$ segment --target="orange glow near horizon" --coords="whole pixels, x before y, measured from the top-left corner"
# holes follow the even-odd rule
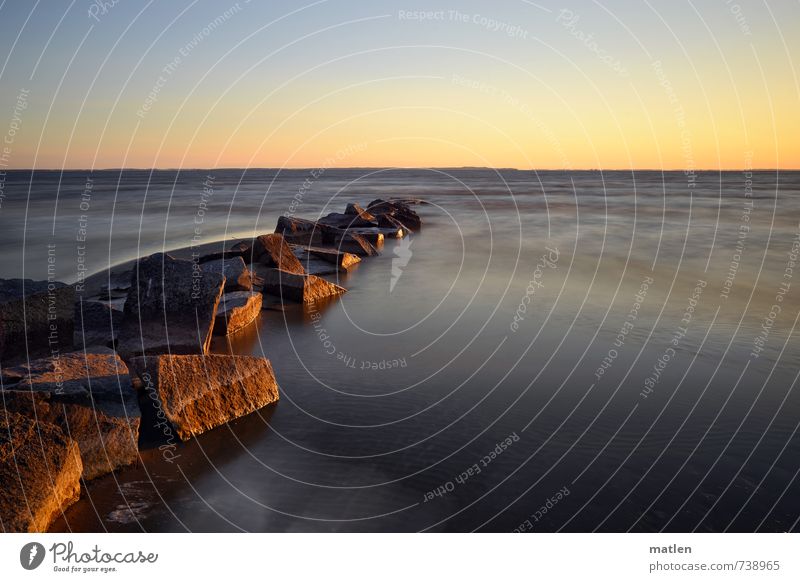
[[[773,21],[762,14],[748,13],[752,37],[745,35],[725,9],[702,21],[688,20],[670,7],[633,12],[617,9],[617,21],[591,3],[583,3],[579,27],[525,5],[507,7],[506,21],[525,24],[526,37],[508,38],[464,23],[406,21],[389,12],[375,17],[368,26],[339,24],[342,14],[333,19],[334,29],[323,34],[326,21],[307,28],[304,20],[289,20],[282,39],[260,33],[240,47],[236,43],[269,19],[268,7],[250,5],[232,15],[165,76],[164,68],[212,15],[196,15],[144,54],[139,38],[124,37],[116,48],[112,17],[125,24],[129,8],[119,4],[71,65],[52,47],[37,69],[20,129],[5,167],[34,168],[449,167],[475,166],[528,169],[741,169],[750,163],[755,168],[800,169],[800,84],[790,55],[800,53],[798,35],[775,36]],[[14,104],[16,87],[27,86],[28,69],[20,65],[20,73],[0,89],[7,112]],[[624,75],[615,71],[593,52],[597,46],[625,64]],[[580,27],[591,30],[595,45],[579,41]],[[102,60],[109,45],[115,47],[111,63]],[[355,18],[365,8],[348,5]],[[56,37],[53,45],[75,41]],[[271,50],[281,57],[264,60]],[[158,82],[157,96],[147,101]]]

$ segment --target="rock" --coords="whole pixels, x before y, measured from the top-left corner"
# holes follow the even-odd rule
[[[358,234],[348,232],[339,235],[333,239],[324,239],[324,243],[331,245],[338,251],[346,252],[362,256],[376,256],[380,254],[376,248],[363,236]]]
[[[204,265],[208,263],[222,261],[220,260],[232,261],[238,258],[243,258],[247,251],[236,251],[229,250],[225,251],[220,251],[203,255],[199,258],[197,262]]]
[[[285,216],[281,216],[278,220],[277,225],[275,229],[275,233],[281,234],[287,237],[293,235],[297,235],[310,233],[315,230],[316,226],[315,222],[305,219]]]
[[[247,262],[249,261],[252,248],[252,241],[243,240],[232,245],[229,250],[220,251],[203,255],[197,261],[202,264],[223,259],[229,260],[237,257],[241,257]]]
[[[253,251],[253,261],[258,262],[270,267],[297,274],[302,274],[305,272],[300,262],[294,254],[282,235],[277,233],[259,236],[254,242]]]
[[[402,238],[408,232],[414,232],[406,226],[399,220],[390,214],[383,214],[379,216],[378,223],[379,227],[393,230],[396,235],[390,238]]]
[[[113,272],[107,273],[107,283],[99,287],[98,298],[104,301],[112,301],[117,299],[126,297],[130,287],[131,273],[130,269],[122,271]],[[76,297],[76,300],[81,298]]]
[[[236,257],[207,262],[203,264],[202,268],[204,271],[222,274],[226,279],[224,288],[225,292],[243,291],[251,291],[253,286],[250,272],[241,256],[234,256]]]
[[[229,252],[234,253],[240,253],[244,257],[248,253],[249,253],[252,248],[252,241],[240,241],[231,246]]]
[[[303,247],[303,250],[310,255],[337,266],[338,268],[346,270],[357,264],[361,261],[360,257],[354,254],[333,249],[317,247]]]
[[[372,223],[376,223],[376,217],[371,214],[365,210],[357,203],[349,203],[345,210],[345,215],[354,215],[358,216],[363,220]]]
[[[364,216],[349,214],[331,213],[318,220],[318,224],[345,230],[351,228],[377,226],[374,216],[364,212]]]
[[[223,275],[206,271],[198,264],[188,260],[176,259],[166,254],[156,254],[140,260],[133,271],[131,288],[125,303],[124,317],[118,340],[118,350],[124,358],[143,353],[207,353],[210,344],[217,307],[226,281]]]
[[[218,335],[225,335],[233,333],[247,326],[258,317],[262,306],[262,293],[250,291],[239,291],[223,294],[218,310],[213,332]]]
[[[376,227],[371,227],[369,228],[357,228],[348,230],[348,234],[351,234],[361,236],[377,249],[383,248],[386,234],[392,238],[398,238],[396,230]]]
[[[89,480],[108,473],[118,468],[135,463],[138,459],[138,439],[141,416],[136,394],[132,386],[127,366],[112,350],[100,348],[91,352],[73,352],[54,357],[35,360],[29,364],[3,370],[4,389],[2,395],[7,409],[57,426],[77,441],[82,461],[84,479]],[[16,379],[16,384],[8,385]]]
[[[422,221],[418,214],[407,204],[400,200],[386,201],[379,199],[375,199],[368,206],[368,211],[380,220],[380,216],[388,214],[392,216],[408,229],[415,232],[421,228]]]
[[[121,326],[123,313],[120,309],[114,309],[106,303],[98,301],[81,301],[75,303],[74,326],[74,346],[81,349],[92,346],[112,347]]]
[[[16,413],[0,410],[0,513],[0,526],[4,532],[46,532],[53,520],[79,498],[82,467],[78,444],[66,436],[60,428]]]
[[[312,256],[303,250],[307,247],[299,246],[294,246],[293,251],[302,264],[306,274],[317,275],[337,275],[341,270],[333,264]],[[264,267],[262,272],[266,272],[273,269]],[[261,287],[263,287],[263,278],[261,278]]]
[[[75,291],[73,287],[60,282],[36,281],[29,279],[0,279],[0,364],[7,365],[23,358],[50,354],[61,349],[71,349],[73,340]]]
[[[407,206],[418,205],[430,205],[431,203],[426,200],[419,198],[410,197],[402,198],[398,198],[396,197],[391,199],[388,201],[397,204],[402,204]]]
[[[296,244],[308,245],[317,244],[322,240],[324,236],[335,236],[340,232],[339,228],[305,219],[283,216],[279,218],[275,232],[283,235],[286,241]]]
[[[247,356],[213,355],[200,356],[182,355],[163,355],[133,358],[132,366],[144,385],[144,390],[156,395],[160,413],[174,428],[180,439],[185,440],[252,412],[279,399],[279,390],[270,361],[264,358]],[[142,399],[152,401],[150,396]]]
[[[337,296],[347,292],[344,288],[313,275],[299,275],[275,269],[265,273],[263,293],[277,296],[284,300],[306,303],[311,303],[321,299]]]

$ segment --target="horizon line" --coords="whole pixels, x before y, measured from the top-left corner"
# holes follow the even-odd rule
[[[479,170],[533,172],[678,172],[685,173],[696,172],[791,172],[800,171],[800,167],[777,168],[773,167],[757,168],[743,168],[739,167],[723,168],[696,168],[692,169],[680,168],[526,168],[475,166],[363,166],[329,167],[297,166],[287,167],[254,166],[250,167],[227,166],[221,167],[140,167],[130,166],[126,167],[86,168],[82,167],[58,168],[32,168],[26,167],[14,168],[4,167],[0,168],[0,173],[46,171],[46,172],[67,171],[101,172],[106,171],[241,171],[261,170],[290,171],[306,170],[310,171],[347,170]]]

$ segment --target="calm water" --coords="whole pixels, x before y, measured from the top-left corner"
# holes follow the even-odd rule
[[[339,300],[312,310],[263,311],[259,325],[214,349],[266,355],[273,363],[282,391],[281,402],[181,446],[171,464],[156,449],[143,452],[142,464],[94,482],[54,529],[130,531],[509,531],[521,526],[536,531],[796,531],[800,514],[800,467],[797,318],[800,311],[800,273],[788,262],[800,231],[800,173],[705,173],[543,172],[472,170],[351,170],[303,171],[70,172],[11,173],[6,178],[0,210],[0,263],[4,276],[46,277],[49,251],[57,276],[68,282],[150,252],[273,231],[277,217],[291,209],[307,218],[379,197],[420,196],[431,204],[419,207],[426,227],[399,250],[389,241],[381,257],[365,261],[340,282],[350,290]]]

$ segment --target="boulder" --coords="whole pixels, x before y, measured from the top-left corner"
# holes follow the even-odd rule
[[[275,233],[260,236],[254,241],[253,252],[253,261],[263,264],[270,267],[297,274],[302,274],[305,272],[300,262],[292,251],[290,245],[286,242],[281,234]]]
[[[275,269],[265,273],[262,292],[279,297],[283,300],[305,303],[312,303],[316,301],[340,295],[346,292],[344,288],[313,275],[299,275]]]
[[[0,279],[0,364],[5,365],[30,357],[50,354],[63,349],[71,349],[73,340],[75,291],[73,287],[60,282],[36,281],[29,279]]]
[[[81,300],[75,303],[74,326],[74,346],[81,349],[92,346],[98,346],[109,347],[113,346],[115,338],[121,327],[123,314],[122,310],[112,308],[109,304],[98,301],[85,301]]]
[[[279,218],[275,232],[283,235],[286,241],[296,244],[310,245],[319,243],[326,236],[331,236],[335,237],[340,232],[339,228],[305,219],[283,216]]]
[[[121,271],[109,272],[106,279],[107,283],[99,287],[98,298],[103,301],[113,301],[121,298],[125,298],[130,288],[131,273],[130,269]],[[83,298],[76,296],[76,300]]]
[[[345,215],[355,215],[359,217],[363,220],[372,223],[376,223],[376,217],[371,214],[365,210],[357,203],[349,203],[345,210]]]
[[[229,250],[225,251],[220,251],[203,255],[199,257],[198,262],[204,265],[208,263],[224,260],[231,261],[237,258],[244,258],[248,254],[246,250],[238,251]]]
[[[53,520],[79,498],[82,467],[78,445],[56,426],[45,422],[37,422],[32,418],[12,412],[0,410],[0,513],[0,529],[6,532],[29,533],[46,532]]]
[[[78,443],[83,469],[83,479],[89,480],[108,473],[118,468],[135,463],[138,459],[138,439],[141,415],[136,394],[132,386],[127,366],[113,351],[101,348],[91,352],[74,352],[33,361],[29,364],[3,370],[4,389],[1,393],[7,409],[57,426]]]
[[[312,256],[305,251],[303,246],[293,246],[293,251],[302,264],[306,274],[317,275],[337,275],[340,269],[333,264]],[[273,269],[264,266],[261,271],[266,272]],[[259,288],[263,287],[263,278],[261,278],[261,284]]]
[[[365,212],[364,215],[349,214],[331,213],[319,219],[317,224],[343,229],[362,227],[376,226],[377,222],[373,216]]]
[[[354,254],[333,249],[318,247],[304,247],[304,251],[310,255],[337,266],[337,268],[346,270],[350,268],[361,261],[360,257]]]
[[[157,402],[160,417],[171,424],[179,438],[185,440],[252,412],[279,399],[279,390],[271,364],[267,359],[261,357],[221,355],[194,356],[188,355],[162,355],[133,358],[132,367],[141,379],[145,391],[156,396],[143,396],[142,401]]]
[[[285,216],[281,216],[278,220],[277,225],[275,229],[275,233],[281,234],[287,237],[294,235],[299,235],[309,233],[315,230],[316,226],[315,222],[305,219]]]
[[[216,260],[204,263],[202,267],[204,271],[221,274],[226,278],[224,292],[247,291],[251,291],[253,286],[252,282],[251,273],[241,256],[236,256],[231,258]]]
[[[381,214],[378,219],[378,225],[382,228],[389,229],[395,233],[395,236],[387,235],[393,238],[402,238],[408,232],[414,232],[391,214]]]
[[[323,239],[324,244],[330,245],[334,247],[339,251],[351,253],[360,256],[376,256],[380,254],[376,248],[363,236],[355,233],[346,232],[330,239]]]
[[[391,215],[405,227],[413,232],[415,232],[421,228],[422,221],[418,214],[407,204],[401,200],[386,201],[379,199],[371,201],[368,207],[368,212],[376,216],[380,222],[380,215]]]
[[[214,333],[218,335],[225,335],[233,333],[247,326],[257,318],[261,310],[262,304],[262,293],[249,291],[228,292],[223,295],[218,308],[214,329]]]
[[[348,230],[348,234],[361,236],[377,249],[382,248],[384,244],[386,235],[392,238],[403,238],[397,236],[397,231],[393,229],[380,228],[376,227],[372,227],[368,228],[357,228]]]
[[[177,259],[165,254],[156,254],[140,260],[133,270],[131,287],[124,306],[124,317],[118,340],[118,350],[125,359],[137,354],[156,353],[207,353],[210,344],[217,307],[226,281],[223,275],[206,271],[198,264],[188,260]]]

